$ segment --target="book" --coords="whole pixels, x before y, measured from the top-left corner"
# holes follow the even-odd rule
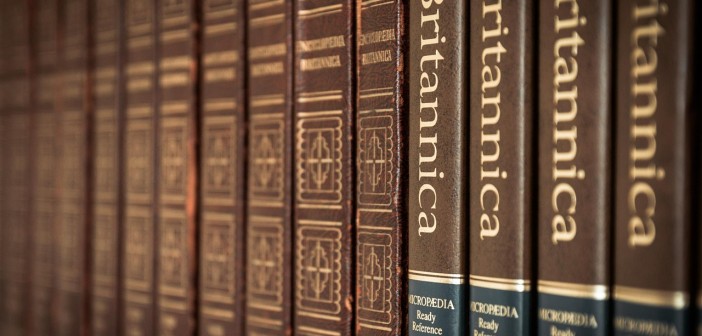
[[[609,333],[609,305],[611,273],[611,245],[612,143],[611,138],[612,6],[610,1],[573,1],[540,1],[539,14],[539,62],[538,143],[538,254],[538,302],[537,319],[538,335],[552,335],[562,333],[605,335]]]
[[[129,0],[123,2],[124,20],[121,37],[124,48],[121,75],[122,81],[120,86],[123,91],[123,116],[124,124],[121,128],[124,194],[123,198],[121,224],[122,237],[120,254],[121,274],[120,313],[120,329],[133,335],[146,335],[155,334],[155,268],[156,244],[155,235],[157,215],[157,181],[156,153],[158,116],[155,111],[157,94],[157,28],[155,22],[155,4],[151,1]]]
[[[200,160],[202,166],[200,195],[202,207],[200,218],[200,239],[199,288],[200,292],[198,328],[201,334],[218,335],[242,334],[244,325],[245,247],[245,158],[246,123],[245,112],[245,51],[244,47],[245,29],[245,2],[241,0],[231,1],[211,1],[203,3],[201,58],[202,69],[200,106],[201,110]]]
[[[29,12],[28,1],[14,1],[6,3],[3,7],[4,35],[7,50],[2,68],[2,86],[6,91],[0,111],[2,115],[4,152],[2,157],[4,174],[3,188],[2,227],[2,243],[3,280],[0,286],[2,290],[2,325],[0,333],[9,335],[27,333],[29,306],[25,299],[30,292],[28,263],[30,256],[29,251],[30,217],[31,205],[30,201],[31,165],[30,143],[32,128],[31,121],[30,80],[29,73],[30,63]]]
[[[407,128],[405,89],[406,77],[406,4],[401,1],[372,2],[366,1],[357,3],[356,20],[357,69],[356,96],[356,232],[356,313],[355,317],[356,335],[401,335],[404,331],[405,322],[401,313],[405,307],[406,287],[404,279],[406,275],[403,267],[406,263],[405,244],[406,207],[407,159],[408,148],[405,143]]]
[[[468,85],[463,83],[467,77],[468,7],[464,1],[427,1],[409,3],[408,69],[409,73],[409,129],[408,228],[408,335],[440,334],[449,335],[464,335],[467,330],[467,291],[466,284],[468,241],[467,185],[468,157],[467,144],[468,122]]]
[[[94,117],[92,132],[93,143],[92,208],[92,270],[91,323],[91,332],[95,334],[116,336],[120,324],[118,315],[121,272],[119,260],[119,250],[121,234],[123,187],[121,157],[123,139],[121,129],[123,124],[122,109],[123,100],[121,82],[121,55],[122,49],[121,38],[122,10],[117,0],[94,0],[91,5],[93,18],[91,22],[94,33],[91,55],[94,63],[93,77]]]
[[[692,232],[691,200],[692,196],[691,158],[692,92],[692,71],[693,1],[651,1],[631,0],[618,2],[617,19],[617,63],[616,82],[617,102],[615,226],[613,327],[615,335],[643,335],[652,333],[685,335],[692,333],[689,312],[692,285],[690,269],[692,248],[689,238]]]
[[[293,233],[292,214],[293,158],[293,1],[252,1],[248,3],[247,34],[248,63],[246,67],[248,75],[248,145],[247,214],[246,228],[247,232],[246,294],[245,334],[292,335]]]
[[[313,2],[295,2],[295,58],[294,62],[295,98],[295,121],[294,222],[295,228],[294,287],[294,334],[349,335],[353,333],[353,316],[354,310],[353,287],[354,274],[353,255],[355,187],[353,180],[355,162],[353,158],[354,150],[355,63],[354,58],[355,25],[354,2],[349,0],[325,0]]]
[[[8,76],[9,60],[9,40],[7,37],[10,27],[6,7],[8,7],[4,2],[0,6],[0,40],[0,156],[5,157],[9,151],[7,136],[7,109],[9,93]],[[9,160],[4,160],[0,162],[0,232],[5,238],[9,228],[5,215],[8,201],[7,184],[7,172],[9,168]],[[6,268],[7,260],[7,249],[3,247],[0,251],[0,313],[4,315],[6,310],[5,297],[5,286],[7,274]],[[6,328],[6,322],[4,318],[0,318],[0,332]],[[4,238],[0,240],[5,247],[6,243]]]
[[[90,274],[89,242],[92,232],[89,221],[92,211],[90,204],[91,197],[92,163],[90,159],[92,142],[91,124],[92,120],[91,103],[91,62],[88,48],[90,35],[88,5],[88,0],[61,0],[58,5],[59,21],[59,43],[58,58],[59,62],[58,95],[59,112],[57,129],[59,133],[58,142],[60,157],[57,170],[59,187],[58,214],[54,217],[58,220],[57,273],[57,323],[56,334],[61,335],[86,335],[89,331],[89,320]]]
[[[36,97],[34,117],[34,136],[33,147],[35,171],[34,183],[32,187],[32,231],[30,239],[33,243],[31,249],[31,292],[28,300],[31,304],[30,331],[35,335],[47,335],[54,329],[56,274],[57,225],[55,218],[58,214],[57,200],[56,196],[57,188],[55,168],[59,162],[56,128],[59,122],[56,103],[56,76],[58,72],[57,51],[57,37],[56,30],[58,26],[57,0],[39,0],[35,2],[36,20],[32,33],[35,42],[36,64]]]
[[[470,164],[469,189],[469,220],[470,319],[469,334],[526,335],[531,332],[531,318],[533,262],[532,246],[534,215],[532,203],[535,192],[533,180],[535,108],[534,53],[534,19],[535,7],[531,1],[504,2],[491,0],[471,0],[470,5],[470,109],[469,150]]]
[[[181,335],[192,335],[196,330],[196,281],[198,241],[197,217],[198,213],[198,175],[199,171],[198,156],[198,88],[197,26],[196,15],[199,9],[197,1],[174,1],[162,0],[156,2],[156,18],[158,33],[155,37],[159,54],[156,62],[158,74],[158,97],[157,108],[158,118],[157,165],[158,195],[156,237],[157,255],[156,280],[157,304],[155,321],[158,334]]]

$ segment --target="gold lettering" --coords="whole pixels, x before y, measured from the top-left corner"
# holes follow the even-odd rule
[[[577,229],[576,214],[577,194],[576,190],[571,183],[573,179],[585,180],[585,171],[575,166],[578,153],[578,130],[576,125],[572,124],[578,116],[578,88],[575,82],[578,77],[578,48],[586,44],[576,29],[586,24],[586,18],[580,16],[578,0],[554,0],[558,13],[563,13],[562,5],[569,8],[569,14],[564,17],[556,15],[554,22],[554,32],[559,35],[554,43],[553,50],[554,59],[553,68],[553,82],[554,86],[553,97],[552,160],[552,178],[555,186],[551,192],[551,202],[553,214],[551,225],[552,229],[551,241],[555,245],[561,242],[570,242],[576,237]]]
[[[659,4],[659,0],[651,0],[644,6],[635,5],[632,13],[636,24],[630,35],[631,49],[630,59],[632,68],[630,72],[631,84],[630,92],[631,96],[629,136],[629,179],[631,184],[628,193],[628,209],[629,213],[628,230],[628,243],[630,247],[650,246],[656,240],[656,226],[654,220],[656,209],[656,193],[651,180],[662,180],[665,176],[665,171],[661,168],[656,167],[655,161],[657,148],[657,125],[654,118],[657,108],[657,75],[658,57],[657,52],[658,38],[665,33],[657,18],[667,13],[667,4]]]

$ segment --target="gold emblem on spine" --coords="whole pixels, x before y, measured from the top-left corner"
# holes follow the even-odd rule
[[[210,297],[212,294],[230,297],[234,294],[234,246],[234,217],[227,215],[211,214],[204,217],[203,261],[204,279],[204,287]]]
[[[283,231],[281,218],[262,216],[252,216],[249,222],[250,232],[248,248],[248,254],[250,258],[248,262],[247,286],[250,290],[248,298],[250,306],[266,310],[277,310],[282,302],[283,278]]]
[[[283,121],[279,120],[254,120],[251,122],[252,142],[252,158],[250,162],[250,170],[252,174],[251,189],[251,194],[254,199],[267,200],[282,200],[283,196],[283,146]]]
[[[113,283],[113,279],[115,267],[116,243],[115,239],[116,235],[115,213],[112,206],[99,206],[96,211],[95,224],[95,240],[93,266],[96,284],[101,285],[109,286]]]
[[[128,126],[126,144],[126,149],[127,153],[126,160],[126,182],[127,196],[130,201],[138,199],[148,202],[152,187],[151,183],[152,151],[152,139],[150,133],[152,127],[150,121],[130,121]]]
[[[165,294],[184,297],[186,293],[187,278],[188,274],[187,263],[187,255],[186,250],[188,245],[187,238],[187,228],[183,213],[176,211],[164,211],[160,220],[159,269],[159,281],[160,285],[159,292]]]
[[[152,265],[151,263],[152,255],[150,247],[153,243],[153,236],[151,220],[148,209],[129,209],[127,215],[125,256],[125,266],[126,288],[131,289],[149,290],[152,277],[151,273]]]
[[[341,160],[342,154],[341,119],[337,117],[315,118],[303,119],[298,122],[297,143],[297,158],[299,163],[297,169],[297,197],[300,202],[321,203],[339,203],[342,198],[342,176],[341,172],[342,166]]]
[[[341,240],[341,229],[334,227],[318,227],[311,226],[298,228],[297,269],[297,288],[296,305],[301,310],[314,313],[331,314],[334,319],[341,309]]]
[[[361,293],[359,297],[358,308],[359,319],[365,321],[384,324],[389,324],[392,319],[392,291],[393,287],[391,279],[393,268],[391,243],[393,238],[388,234],[364,232],[358,235],[359,247],[357,254],[358,265],[357,266],[357,280],[360,285]]]
[[[236,185],[236,174],[235,165],[232,165],[236,157],[236,118],[232,116],[213,116],[211,117],[206,117],[204,122],[202,155],[204,164],[202,177],[204,200],[204,204],[221,205],[234,205]]]
[[[107,124],[103,124],[102,130],[97,134],[96,155],[96,191],[99,198],[104,200],[114,198],[114,192],[116,188],[115,181],[116,183],[115,175],[116,159],[114,153],[115,144],[116,144],[115,138],[114,125],[111,123]]]
[[[165,203],[174,202],[178,203],[184,200],[186,187],[187,165],[187,119],[178,117],[176,118],[169,118],[163,121],[161,132],[161,148],[162,152],[160,173],[161,177],[161,200]]]
[[[360,127],[359,134],[358,150],[359,186],[359,200],[360,204],[386,206],[390,205],[392,201],[392,197],[391,193],[393,180],[393,152],[394,148],[392,127],[393,121],[391,116],[363,117],[359,122]]]

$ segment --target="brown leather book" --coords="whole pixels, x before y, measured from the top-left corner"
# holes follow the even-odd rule
[[[356,306],[355,325],[356,335],[402,335],[406,321],[401,313],[405,308],[406,283],[405,278],[406,252],[405,228],[406,218],[407,148],[405,140],[407,131],[405,88],[406,76],[406,4],[400,0],[382,2],[366,1],[357,3],[356,20],[357,69],[356,162]]]
[[[60,135],[58,139],[59,147],[58,178],[59,188],[58,213],[55,217],[58,221],[58,232],[57,309],[58,324],[56,330],[56,335],[84,335],[88,333],[89,318],[90,276],[89,244],[92,230],[89,222],[92,210],[90,206],[92,173],[90,156],[92,143],[91,122],[92,118],[90,98],[92,89],[90,85],[91,68],[88,48],[90,31],[88,23],[88,0],[61,0],[59,4],[59,71],[58,75],[59,113],[58,131]]]
[[[124,99],[123,108],[124,124],[122,128],[123,168],[124,197],[121,227],[123,239],[121,243],[120,262],[122,270],[120,308],[121,329],[128,335],[146,335],[155,334],[155,248],[157,175],[156,170],[157,116],[155,112],[157,87],[157,71],[156,54],[157,38],[155,20],[155,5],[153,1],[128,0],[120,2],[124,9],[124,21],[122,35],[124,50],[124,65],[121,70],[123,80],[121,85]]]
[[[56,247],[56,223],[55,218],[59,210],[56,204],[57,199],[55,195],[57,186],[55,178],[55,168],[58,163],[57,131],[58,119],[55,96],[57,67],[57,0],[40,0],[33,3],[36,7],[36,23],[32,32],[35,43],[36,61],[35,68],[37,81],[35,109],[33,151],[36,157],[34,164],[36,168],[32,193],[32,251],[31,270],[32,288],[29,300],[32,306],[30,321],[32,335],[47,335],[54,329],[52,322],[56,275],[55,267],[58,260],[55,253]]]
[[[408,240],[408,334],[417,336],[431,334],[466,335],[468,320],[467,304],[468,214],[467,208],[468,200],[468,82],[468,10],[466,1],[412,1],[409,6],[408,62],[409,82],[409,115]]]
[[[7,102],[9,95],[7,73],[9,54],[7,31],[9,27],[7,17],[6,3],[1,3],[0,6],[0,108],[0,156],[4,158],[9,151],[7,132],[8,119],[6,116]],[[10,165],[9,160],[0,161],[0,232],[4,238],[9,230],[8,222],[5,218],[7,198],[8,198],[7,187],[7,172]],[[0,251],[0,331],[4,330],[7,323],[3,317],[6,313],[5,302],[5,286],[7,273],[6,269],[7,261],[6,255],[8,250],[4,248],[6,241],[3,237],[0,241],[3,245]]]
[[[94,98],[93,148],[92,216],[93,229],[92,236],[92,263],[91,332],[95,335],[116,336],[119,324],[118,301],[120,290],[119,246],[121,235],[120,224],[122,220],[122,176],[121,172],[122,120],[121,53],[121,38],[122,8],[118,0],[93,0],[92,5],[92,26],[94,37],[91,53],[94,63],[94,79],[92,83]]]
[[[693,0],[657,1],[628,0],[618,2],[617,18],[616,125],[616,167],[614,281],[614,335],[650,335],[649,327],[661,335],[689,335],[695,330],[690,324],[691,275],[692,247],[689,238],[692,232],[692,207],[693,191],[691,172],[692,140],[691,127],[695,111],[691,109],[692,95],[692,52],[694,28]]]
[[[294,291],[294,311],[295,333],[305,335],[351,335],[353,331],[354,297],[353,253],[355,192],[353,155],[355,151],[354,137],[355,73],[354,50],[355,2],[350,0],[295,1],[295,58],[294,62],[295,86],[295,195],[294,220],[295,224]]]
[[[156,12],[158,31],[156,37],[159,53],[156,64],[158,71],[158,133],[157,150],[158,210],[156,231],[157,253],[157,301],[156,321],[158,334],[177,335],[192,335],[195,331],[196,280],[197,262],[197,229],[198,203],[197,199],[198,179],[197,143],[198,139],[197,90],[196,17],[199,1],[177,1],[161,0],[156,2]]]
[[[247,215],[246,312],[245,323],[247,335],[292,335],[292,288],[293,266],[292,258],[293,234],[292,222],[293,148],[293,25],[293,1],[281,1],[249,0],[247,21],[248,79],[248,111],[249,123],[248,144]]]
[[[469,334],[514,335],[526,335],[530,333],[531,321],[532,240],[533,214],[533,156],[535,152],[533,142],[535,90],[533,57],[534,47],[534,2],[530,0],[503,2],[492,0],[471,0],[470,56],[470,162],[469,203],[470,269],[470,300],[471,304]],[[493,307],[504,307],[503,313],[495,314]]]
[[[245,271],[244,267],[245,217],[245,139],[246,134],[245,105],[245,55],[244,51],[245,23],[245,0],[228,0],[224,1],[208,1],[203,3],[202,13],[201,76],[200,123],[201,127],[200,144],[202,171],[200,178],[200,203],[203,207],[200,213],[199,318],[198,327],[201,334],[214,335],[239,335],[243,333]]]
[[[538,335],[574,334],[609,335],[609,314],[611,246],[612,143],[611,139],[612,17],[612,2],[608,0],[575,0],[571,1],[539,1],[539,59],[538,190],[537,208],[538,214],[538,304],[537,319]]]
[[[1,234],[3,279],[0,289],[2,318],[0,334],[17,335],[27,333],[29,305],[25,299],[29,294],[29,243],[30,226],[29,215],[31,210],[30,195],[31,161],[30,148],[31,117],[29,77],[29,10],[28,1],[4,2],[2,6],[2,24],[5,53],[0,76],[4,93],[0,114],[2,114],[3,135],[2,144],[4,148],[2,159],[4,165],[2,174],[3,182],[2,216],[3,221]]]

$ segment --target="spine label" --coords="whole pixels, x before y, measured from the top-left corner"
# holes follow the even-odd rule
[[[425,280],[413,280],[410,274],[408,299],[409,305],[409,315],[410,323],[408,327],[410,335],[463,335],[465,326],[464,320],[465,314],[465,310],[461,302],[465,296],[465,289],[463,285],[429,282]]]
[[[471,301],[468,314],[470,321],[471,335],[477,336],[500,335],[524,335],[529,333],[529,323],[528,314],[531,299],[528,291],[511,291],[489,288],[484,288],[476,286],[470,286],[470,295]]]

